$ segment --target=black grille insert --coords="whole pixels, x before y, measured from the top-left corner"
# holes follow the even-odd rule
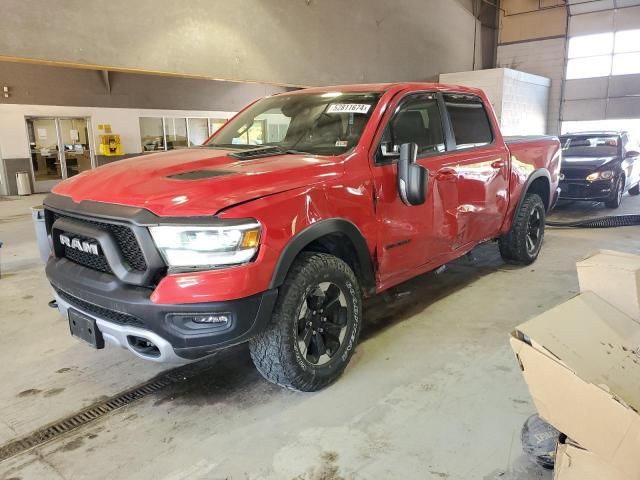
[[[145,272],[148,267],[143,255],[142,251],[132,230],[128,226],[104,222],[85,218],[75,217],[60,214],[52,211],[53,215],[52,222],[60,218],[85,223],[95,226],[112,234],[117,244],[128,267],[132,270],[139,272]],[[65,247],[65,257],[74,262],[95,270],[112,273],[103,255],[99,257]]]
[[[99,255],[96,255],[65,246],[64,247],[64,257],[73,262],[101,272],[112,274],[113,273],[100,247],[98,247]],[[81,242],[84,241],[95,243],[94,239],[89,238],[74,234],[73,237],[78,238]]]
[[[58,295],[65,301],[74,307],[105,320],[111,321],[118,324],[139,327],[144,327],[144,322],[140,319],[134,316],[108,309],[80,299],[64,291],[54,287]]]

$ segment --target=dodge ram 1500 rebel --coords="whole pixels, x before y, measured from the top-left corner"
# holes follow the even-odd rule
[[[189,362],[209,355],[218,349],[247,341],[256,367],[270,381],[296,390],[313,391],[325,387],[342,373],[354,352],[362,324],[362,300],[460,257],[482,242],[496,239],[505,261],[528,265],[538,257],[543,240],[546,214],[557,198],[561,151],[558,139],[551,137],[503,138],[488,100],[481,90],[437,84],[402,83],[315,88],[280,94],[259,100],[240,112],[201,146],[123,160],[75,176],[59,184],[45,200],[47,230],[53,250],[45,268],[59,308],[73,334],[98,349],[108,343],[122,346],[142,358],[159,362]]]

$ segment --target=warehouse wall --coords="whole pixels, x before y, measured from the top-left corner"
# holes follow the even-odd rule
[[[207,110],[236,111],[258,98],[288,90],[282,87],[270,85],[218,81],[116,72],[109,72],[107,82],[102,71],[23,63],[0,61],[0,86],[8,86],[10,91],[9,98],[0,97],[0,104],[58,105],[158,109]]]
[[[475,18],[469,10],[473,2],[466,0],[401,0],[390,2],[379,0],[269,0],[240,0],[232,2],[221,0],[195,0],[188,2],[157,0],[94,2],[70,0],[56,6],[42,0],[6,0],[0,18],[0,56],[4,56],[124,69],[171,73],[209,78],[288,85],[308,85],[433,79],[441,72],[472,70],[475,50],[480,56],[483,49]]]
[[[549,98],[547,125],[547,133],[556,135],[560,133],[560,114],[562,94],[562,89],[565,67],[565,55],[566,41],[564,37],[551,39],[523,42],[498,46],[497,55],[497,63],[498,67],[510,68],[549,78],[551,82]]]
[[[560,134],[560,116],[565,66],[567,13],[564,0],[503,0],[501,4],[499,41],[496,62],[497,66],[519,70],[551,79],[548,110],[547,129],[548,134]]]

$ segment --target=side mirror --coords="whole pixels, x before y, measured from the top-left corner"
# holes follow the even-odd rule
[[[416,161],[418,148],[417,144],[411,143],[401,144],[399,160],[397,167],[397,186],[400,197],[405,204],[409,206],[414,206],[423,204],[426,200],[428,173],[427,169],[417,164]]]
[[[380,146],[381,154],[382,158],[393,159],[398,158],[399,152],[398,146],[389,141],[385,142],[382,142]]]
[[[627,151],[625,157],[625,159],[634,159],[640,156],[640,152],[636,151]]]

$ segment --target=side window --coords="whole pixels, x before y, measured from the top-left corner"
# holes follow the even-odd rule
[[[452,94],[445,94],[444,99],[449,115],[458,150],[487,145],[493,143],[493,135],[488,115],[480,98],[472,95]]]
[[[404,143],[414,143],[418,145],[418,157],[446,151],[440,111],[437,100],[434,95],[416,95],[403,103],[388,125],[383,135],[383,142],[390,142],[396,150]]]

